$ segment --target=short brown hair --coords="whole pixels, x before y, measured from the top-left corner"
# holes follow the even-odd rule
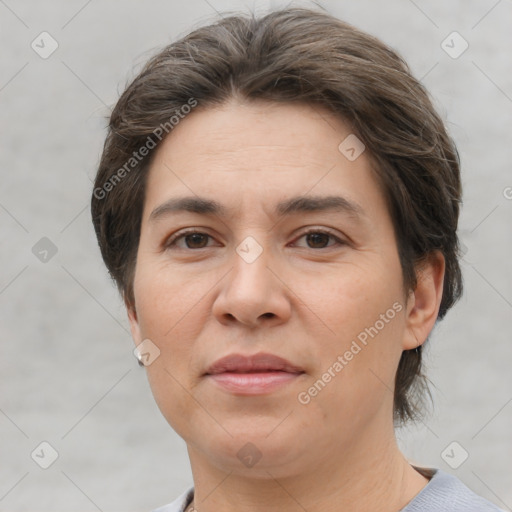
[[[199,28],[165,48],[149,60],[139,74],[125,90],[113,110],[91,201],[92,218],[103,259],[127,305],[134,306],[133,282],[144,200],[146,176],[154,152],[134,161],[134,154],[156,136],[154,131],[182,112],[183,106],[195,101],[202,107],[223,104],[235,95],[247,101],[258,99],[273,102],[299,102],[326,107],[342,118],[365,144],[392,216],[406,291],[416,288],[416,268],[438,249],[444,256],[446,263],[443,294],[438,317],[442,318],[462,293],[457,228],[461,198],[461,188],[458,152],[421,83],[412,76],[407,65],[397,53],[377,39],[324,12],[303,8],[286,8],[256,18],[254,14],[232,15],[210,25]],[[428,388],[422,369],[422,346],[403,352],[396,375],[394,398],[394,419],[400,422],[416,418],[422,411],[423,399]]]

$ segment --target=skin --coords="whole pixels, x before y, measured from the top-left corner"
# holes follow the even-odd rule
[[[351,162],[337,148],[350,132],[350,127],[328,111],[304,105],[259,102],[247,103],[234,99],[218,108],[198,108],[178,124],[157,150],[149,171],[134,283],[135,306],[127,309],[135,345],[148,338],[160,349],[160,356],[146,368],[153,395],[164,417],[187,444],[195,486],[194,508],[202,512],[259,511],[399,511],[429,482],[406,461],[396,443],[393,425],[393,383],[401,352],[423,344],[434,325],[442,295],[444,260],[437,252],[422,269],[416,290],[405,293],[392,221],[366,152]],[[220,357],[233,353],[271,352],[303,368],[306,373],[271,394],[242,397],[223,390],[202,375],[208,366]],[[404,306],[307,405],[299,403],[297,395],[312,386],[352,344],[358,334],[374,324],[395,302]],[[274,215],[274,204],[296,195],[341,195],[360,206],[364,213],[359,219],[345,212],[300,212],[285,218]],[[150,222],[150,212],[170,198],[194,195],[215,199],[232,210],[224,217],[186,212],[173,213]],[[235,250],[248,235],[254,238],[264,251],[253,263],[247,263]],[[262,458],[250,468],[243,464],[236,453],[250,441]],[[210,236],[181,238],[174,247],[165,248],[166,241],[188,227]],[[303,233],[308,228],[330,229],[343,243],[331,237],[310,238]]]

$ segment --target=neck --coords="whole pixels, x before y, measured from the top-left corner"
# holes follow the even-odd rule
[[[351,443],[347,446],[332,447],[325,458],[313,458],[315,451],[312,446],[308,451],[310,458],[307,464],[299,463],[287,473],[281,466],[267,466],[255,472],[257,465],[243,475],[236,466],[221,469],[202,453],[187,445],[194,479],[194,508],[199,512],[254,512],[264,510],[268,512],[294,512],[301,509],[310,512],[372,512],[376,510],[383,512],[397,512],[416,496],[429,481],[411,467],[398,448],[394,432],[384,440],[381,432],[368,432],[360,438],[358,443]],[[303,471],[295,469],[299,464]]]

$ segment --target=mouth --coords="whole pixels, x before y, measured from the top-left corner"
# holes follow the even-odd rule
[[[300,367],[291,363],[285,359],[275,355],[266,353],[261,353],[250,356],[245,356],[241,354],[234,354],[221,358],[210,366],[204,376],[224,390],[234,394],[243,395],[254,395],[267,394],[277,390],[299,378],[305,371]]]

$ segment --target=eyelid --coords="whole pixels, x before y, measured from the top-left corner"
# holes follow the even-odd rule
[[[184,237],[191,234],[203,234],[213,238],[213,236],[209,234],[205,228],[189,228],[177,232],[165,239],[162,245],[163,248],[166,249],[170,248],[175,242]],[[198,249],[194,249],[197,251]]]
[[[348,245],[347,241],[342,239],[337,233],[328,228],[310,227],[303,231],[296,237],[294,241],[301,239],[302,237],[311,233],[315,233],[326,234],[333,238],[336,242],[336,244],[322,248],[322,249],[326,249],[341,245]],[[317,251],[321,250],[321,249],[317,249]]]
[[[311,249],[317,251],[331,248],[335,246],[348,245],[349,242],[339,237],[335,232],[328,228],[322,227],[308,227],[306,230],[301,232],[294,240],[294,242],[311,233],[315,233],[326,234],[333,238],[336,242],[336,244],[318,249]],[[162,245],[163,249],[166,250],[170,249],[177,241],[191,234],[202,234],[211,238],[215,238],[209,234],[205,228],[189,228],[178,232],[165,239]],[[188,249],[192,251],[198,251],[209,247],[203,247],[199,249]]]

